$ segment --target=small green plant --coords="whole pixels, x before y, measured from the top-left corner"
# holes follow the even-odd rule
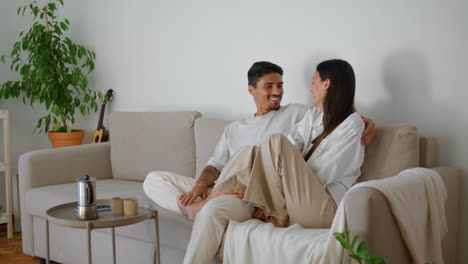
[[[362,240],[355,251],[355,247],[359,239],[356,234],[353,238],[351,243],[350,238],[350,232],[346,232],[340,233],[334,233],[335,238],[339,241],[343,248],[344,248],[350,252],[350,256],[360,264],[364,263],[369,264],[384,264],[385,262],[384,260],[369,253],[367,253],[367,244]]]
[[[78,111],[84,116],[92,110],[96,113],[98,105],[105,100],[101,92],[91,90],[88,86],[88,81],[86,75],[94,69],[95,54],[87,49],[82,45],[75,44],[72,40],[64,35],[70,25],[69,19],[59,20],[57,13],[57,4],[63,5],[63,0],[49,0],[41,7],[36,0],[28,5],[18,8],[17,14],[23,16],[27,10],[33,17],[33,24],[30,29],[19,34],[20,40],[15,43],[9,56],[0,56],[0,60],[4,63],[6,58],[11,60],[10,69],[15,72],[19,72],[20,80],[14,81],[7,81],[0,85],[0,98],[8,99],[10,97],[17,98],[21,96],[24,104],[29,102],[32,108],[34,102],[43,103],[49,113],[38,120],[35,131],[48,133],[50,127],[56,132],[66,132],[71,133],[70,125],[75,123],[75,112]]]

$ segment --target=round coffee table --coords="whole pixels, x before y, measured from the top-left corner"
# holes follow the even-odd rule
[[[49,234],[49,222],[67,227],[78,228],[82,228],[87,230],[88,262],[90,264],[92,263],[91,254],[91,230],[98,228],[112,228],[112,239],[113,261],[114,264],[116,263],[115,240],[115,227],[124,226],[134,224],[151,218],[155,218],[155,228],[156,232],[155,237],[155,244],[157,263],[160,264],[159,226],[158,211],[156,210],[151,210],[143,207],[139,207],[138,214],[134,216],[116,215],[112,213],[112,210],[104,211],[99,211],[99,218],[94,220],[80,220],[77,218],[74,210],[77,205],[77,202],[72,202],[53,207],[46,211],[46,248],[47,254],[46,263],[50,263]],[[95,204],[112,204],[112,200],[97,200]]]

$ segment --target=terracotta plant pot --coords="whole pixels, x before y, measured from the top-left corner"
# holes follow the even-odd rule
[[[49,139],[51,142],[53,148],[72,146],[79,145],[82,143],[85,134],[84,130],[77,129],[73,129],[71,134],[69,134],[65,132],[57,132],[49,131],[48,134]]]

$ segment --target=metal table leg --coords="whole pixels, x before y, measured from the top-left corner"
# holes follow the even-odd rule
[[[160,255],[160,251],[159,228],[159,222],[158,211],[156,210],[153,211],[153,216],[155,219],[155,239],[155,246],[157,253],[156,257],[157,259],[157,263],[160,264],[161,264]]]
[[[92,264],[92,260],[91,243],[91,233],[92,227],[90,222],[88,222],[86,223],[87,237],[88,253],[88,263],[91,264]]]
[[[112,250],[113,254],[113,263],[116,264],[116,257],[115,242],[115,229],[116,228],[112,227],[112,246],[113,252]]]
[[[50,262],[50,250],[49,246],[50,248],[49,242],[50,244],[49,239],[49,222],[47,218],[46,216],[46,218],[46,248],[46,263],[49,264]]]

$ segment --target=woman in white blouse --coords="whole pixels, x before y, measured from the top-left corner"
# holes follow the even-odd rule
[[[191,208],[181,206],[181,211],[192,219],[206,202],[221,195],[230,194],[237,195],[247,203],[257,208],[256,216],[263,214],[276,226],[283,227],[292,224],[298,224],[305,228],[326,228],[331,225],[338,205],[346,192],[360,175],[360,170],[364,157],[364,147],[361,143],[361,136],[364,129],[364,123],[358,113],[354,111],[355,77],[354,72],[350,64],[343,60],[328,60],[319,64],[314,75],[311,91],[314,96],[313,106],[308,109],[304,118],[297,126],[293,133],[287,137],[279,134],[271,136],[259,146],[245,147],[232,157],[223,170],[210,196],[201,202],[192,204]]]

